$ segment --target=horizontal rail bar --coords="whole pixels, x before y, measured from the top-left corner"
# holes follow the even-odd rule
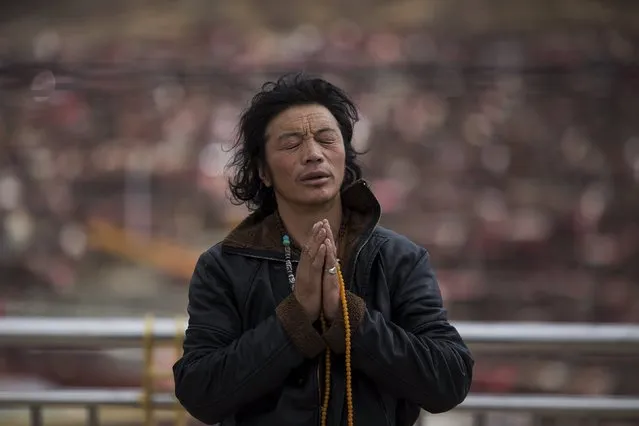
[[[473,350],[481,349],[485,346],[497,347],[503,350],[549,349],[553,351],[585,349],[599,351],[639,351],[639,325],[616,325],[531,323],[489,323],[459,322],[455,325],[467,343],[473,346]],[[145,332],[145,321],[141,318],[55,318],[33,317],[0,317],[0,346],[8,347],[73,347],[77,348],[96,347],[108,349],[139,346]],[[178,327],[175,319],[155,318],[151,330],[155,341],[167,343],[175,338]],[[180,334],[186,326],[185,321],[179,326]]]
[[[14,391],[0,391],[0,407],[19,406],[84,406],[92,406],[96,405],[105,406],[142,407],[144,399],[144,393],[139,389],[128,388],[124,389],[69,389]],[[176,403],[175,397],[168,393],[157,393],[153,395],[154,407],[161,408],[173,407]]]
[[[57,318],[35,317],[6,317],[0,319],[0,346],[45,346],[68,347],[100,347],[111,348],[134,347],[139,346],[145,334],[146,321],[142,318]],[[177,326],[176,319],[156,318],[152,322],[151,331],[155,341],[169,342],[176,338]],[[180,330],[187,328],[185,320]]]
[[[623,353],[639,353],[639,325],[633,324],[613,324],[561,323],[496,323],[460,322],[454,324],[464,339],[475,353],[486,351],[503,353],[510,352],[527,352],[574,353],[575,351],[586,352],[623,354]]]
[[[526,411],[542,414],[561,413],[584,414],[589,413],[594,414],[617,415],[626,416],[630,415],[635,416],[639,413],[639,398],[591,396],[528,395],[479,395],[469,395],[465,402],[457,408],[469,411]]]
[[[618,416],[639,415],[639,398],[603,397],[593,396],[511,395],[489,395],[475,394],[470,396],[456,409],[468,411],[525,411],[539,413],[557,413],[602,414]],[[141,407],[143,399],[141,390],[136,389],[74,389],[70,390],[4,391],[0,391],[0,407],[32,406],[114,406]],[[171,393],[158,393],[153,396],[153,403],[156,408],[172,408],[177,403]]]

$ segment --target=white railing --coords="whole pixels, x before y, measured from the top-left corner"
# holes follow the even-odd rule
[[[173,342],[176,338],[176,330],[180,338],[186,326],[186,319],[151,318],[66,318],[0,317],[0,347],[42,347],[46,346],[65,347],[100,347],[104,348],[127,347],[138,347],[148,333],[155,342]],[[532,349],[537,350],[565,351],[627,352],[639,352],[639,325],[609,325],[530,323],[494,323],[460,322],[454,324],[467,343],[480,350],[502,350],[501,346],[508,350]]]
[[[31,425],[44,426],[42,407],[59,406],[87,407],[87,425],[96,426],[100,423],[99,406],[143,407],[145,413],[144,424],[153,424],[153,409],[174,409],[180,424],[185,424],[186,418],[171,394],[153,392],[153,379],[158,373],[151,370],[154,344],[173,343],[178,354],[186,323],[184,319],[156,319],[150,316],[145,319],[77,318],[0,318],[0,347],[23,348],[129,348],[143,346],[145,369],[142,389],[98,389],[15,391],[0,391],[0,408],[21,406],[30,408]],[[474,352],[495,351],[499,352],[512,351],[523,353],[551,352],[558,355],[562,353],[639,353],[639,326],[625,325],[550,324],[538,323],[476,323],[467,322],[454,324]],[[455,411],[477,413],[476,422],[482,424],[481,413],[492,411],[507,411],[528,412],[540,416],[567,414],[590,416],[639,418],[639,398],[575,396],[515,395],[470,395]]]

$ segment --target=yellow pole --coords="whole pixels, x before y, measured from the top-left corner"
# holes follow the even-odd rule
[[[153,379],[153,372],[154,320],[153,315],[147,314],[145,318],[145,326],[143,340],[143,357],[144,361],[143,370],[143,383],[142,405],[144,412],[144,426],[154,426],[153,407],[153,400],[152,400],[154,380]]]

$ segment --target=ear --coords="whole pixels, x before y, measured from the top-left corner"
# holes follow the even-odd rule
[[[262,181],[266,187],[270,187],[272,186],[272,182],[269,171],[264,166],[260,165],[258,170],[259,176]]]

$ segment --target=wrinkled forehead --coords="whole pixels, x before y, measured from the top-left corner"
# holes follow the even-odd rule
[[[274,136],[284,132],[311,133],[324,129],[339,129],[337,121],[328,109],[322,105],[302,105],[289,107],[273,118],[266,128],[267,137]]]

